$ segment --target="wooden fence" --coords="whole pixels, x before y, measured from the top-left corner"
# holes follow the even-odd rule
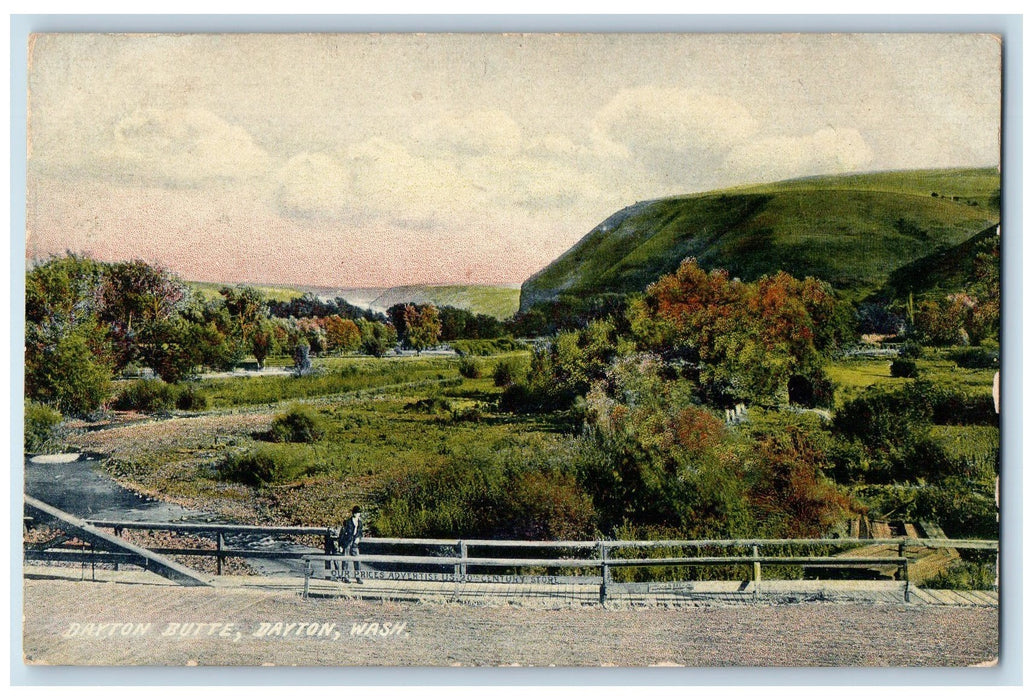
[[[483,582],[578,583],[599,586],[599,599],[605,602],[608,588],[616,584],[614,572],[664,567],[667,573],[692,567],[736,567],[747,570],[754,597],[759,595],[764,567],[805,567],[810,570],[867,569],[886,567],[896,570],[896,578],[903,582],[905,601],[910,599],[908,548],[943,548],[997,551],[998,541],[920,538],[858,539],[795,539],[528,541],[469,539],[364,538],[360,556],[334,555],[335,529],[322,527],[287,527],[101,520],[83,521],[91,528],[112,529],[117,536],[130,529],[202,535],[212,540],[213,547],[150,548],[157,555],[215,557],[220,575],[227,557],[300,560],[305,565],[305,591],[307,595],[311,578],[341,579],[346,578],[441,581],[458,584]],[[88,552],[50,547],[26,547],[26,557],[47,560],[76,560],[88,556],[94,561],[125,562],[125,558],[92,543]],[[227,536],[284,537],[312,542],[307,551],[227,546]],[[895,556],[849,556],[851,548],[886,545],[896,548]],[[796,552],[825,550],[817,555]],[[668,550],[656,556],[648,556],[658,550]]]

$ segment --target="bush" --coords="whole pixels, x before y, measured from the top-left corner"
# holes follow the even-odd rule
[[[90,330],[77,329],[59,339],[55,346],[30,356],[27,351],[25,376],[27,397],[50,404],[66,415],[86,416],[98,410],[108,397],[112,372],[108,361],[103,357],[102,344]]]
[[[270,446],[265,446],[246,453],[229,455],[218,469],[219,478],[256,487],[289,481],[297,478],[306,472],[306,465],[300,457],[288,451]]]
[[[484,416],[484,409],[482,405],[478,403],[471,406],[455,408],[451,408],[451,418],[452,422],[480,422]]]
[[[175,387],[159,379],[144,379],[132,382],[119,393],[112,405],[116,410],[135,411],[150,413],[169,411],[177,404],[178,393]]]
[[[590,497],[582,490],[562,459],[540,444],[517,443],[474,447],[450,463],[415,469],[393,478],[386,483],[376,522],[377,532],[386,537],[467,537],[534,540],[585,539],[592,536],[595,528],[595,514]]]
[[[997,354],[986,349],[978,347],[969,347],[956,350],[948,354],[948,358],[956,363],[959,368],[972,369],[992,369],[998,367],[998,358]]]
[[[527,344],[508,337],[493,339],[459,340],[454,340],[449,343],[455,352],[462,356],[487,356],[527,349]]]
[[[922,587],[936,589],[971,590],[992,590],[995,583],[993,569],[991,565],[974,562],[961,562],[938,574],[924,582]]]
[[[890,370],[891,377],[902,378],[917,378],[919,374],[916,361],[908,359],[896,359],[891,363]]]
[[[522,364],[516,360],[512,359],[504,359],[497,363],[493,371],[493,380],[496,387],[507,387],[513,384],[523,375],[525,371]]]
[[[809,408],[830,408],[834,405],[835,385],[831,380],[823,376],[814,376],[794,375],[789,378],[788,389],[790,403]]]
[[[903,344],[899,352],[899,357],[901,358],[914,360],[919,359],[923,356],[925,351],[921,344],[913,341],[908,341]]]
[[[38,452],[44,449],[49,440],[54,436],[54,430],[62,419],[61,413],[47,406],[30,401],[25,404],[25,422],[24,449],[26,453]]]
[[[408,410],[432,414],[452,411],[452,404],[447,400],[439,396],[432,396],[407,403],[405,408]]]
[[[176,408],[183,411],[196,411],[205,410],[208,406],[209,401],[207,395],[194,386],[188,385],[180,389],[176,401]]]
[[[291,406],[287,413],[275,418],[269,433],[270,439],[274,442],[308,443],[320,440],[325,432],[320,418],[309,408],[299,405]]]
[[[480,378],[482,375],[482,369],[480,363],[475,359],[468,357],[462,357],[459,362],[459,372],[461,376],[470,379]]]

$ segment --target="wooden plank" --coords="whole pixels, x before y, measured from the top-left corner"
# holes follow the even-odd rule
[[[933,598],[924,589],[914,586],[910,590],[912,602],[917,602],[925,604],[935,604],[938,602]]]
[[[930,598],[930,603],[937,605],[946,605],[950,604],[946,598],[942,595],[942,591],[934,589],[922,589],[925,594]]]
[[[38,512],[52,521],[57,521],[59,527],[67,533],[95,544],[102,544],[114,551],[132,554],[144,559],[149,570],[182,585],[191,586],[208,586],[209,584],[200,573],[141,547],[132,544],[120,538],[106,533],[78,518],[25,494],[23,499],[26,506]]]
[[[975,591],[953,591],[956,595],[969,603],[969,604],[982,606],[986,604],[977,596]]]

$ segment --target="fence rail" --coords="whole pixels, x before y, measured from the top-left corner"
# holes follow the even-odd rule
[[[364,538],[364,549],[376,550],[419,547],[438,550],[423,554],[387,554],[373,553],[351,556],[333,554],[336,529],[325,527],[235,525],[216,523],[141,522],[110,520],[84,520],[90,528],[112,529],[117,536],[127,529],[208,535],[214,540],[211,548],[169,547],[149,550],[158,555],[215,557],[220,575],[227,556],[299,560],[305,563],[305,595],[312,577],[342,578],[346,569],[357,577],[427,580],[449,581],[458,584],[502,576],[511,580],[571,580],[599,586],[600,601],[606,601],[607,589],[614,586],[613,570],[655,567],[749,566],[754,598],[760,593],[763,566],[789,566],[840,569],[894,567],[904,586],[904,600],[910,599],[908,548],[941,548],[997,551],[997,540],[955,540],[942,538],[726,539],[696,540],[574,540],[550,541],[423,538]],[[104,561],[132,563],[135,559],[100,548],[72,549],[56,541],[56,546],[26,547],[26,557],[50,561]],[[274,550],[226,545],[227,535],[313,537],[322,538],[323,554],[303,551]],[[839,549],[837,556],[790,554],[781,551],[762,553],[762,549],[775,547],[811,549],[819,547]],[[896,555],[850,556],[850,549],[875,545],[896,547]],[[487,576],[471,570],[502,570],[521,572],[529,569],[573,572],[563,575],[528,573],[507,573]],[[677,549],[677,553],[643,557],[644,550]],[[507,550],[503,556],[488,556],[492,550]],[[483,550],[476,556],[470,555],[470,549]],[[535,550],[524,556],[518,550]],[[541,555],[558,551],[558,556]]]

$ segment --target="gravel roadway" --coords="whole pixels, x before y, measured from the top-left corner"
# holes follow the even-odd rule
[[[304,599],[293,593],[220,588],[186,588],[138,583],[82,581],[27,577],[24,586],[24,656],[27,664],[67,665],[424,666],[943,666],[986,665],[996,659],[998,646],[998,608],[990,607],[823,603],[727,606],[606,608],[596,606],[548,608],[530,605],[485,605],[357,601],[353,599]]]

